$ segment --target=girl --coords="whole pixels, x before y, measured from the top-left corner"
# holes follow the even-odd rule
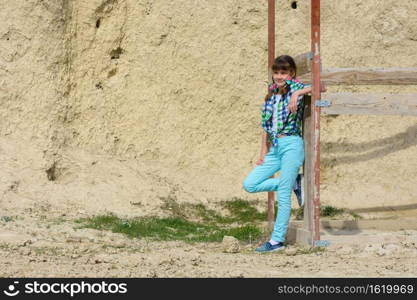
[[[303,95],[312,91],[311,87],[304,84],[296,79],[296,65],[293,58],[287,55],[283,55],[276,58],[272,66],[272,83],[266,96],[262,111],[262,126],[264,130],[262,137],[260,156],[256,166],[244,181],[243,186],[246,191],[252,193],[256,192],[277,191],[278,212],[271,239],[256,249],[257,252],[267,252],[285,249],[284,243],[291,210],[291,192],[294,187],[300,205],[302,205],[301,194],[300,176],[297,176],[300,167],[304,161],[304,146],[301,134],[303,111]],[[282,171],[279,178],[270,178],[276,171]]]

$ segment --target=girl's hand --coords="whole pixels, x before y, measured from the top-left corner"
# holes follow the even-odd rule
[[[297,108],[298,96],[299,98],[298,92],[297,94],[296,92],[292,94],[290,101],[288,105],[288,106],[290,113],[295,113],[297,112]]]
[[[256,163],[256,165],[262,165],[264,162],[264,156],[260,156],[260,157]]]
[[[266,149],[261,149],[260,157],[259,158],[257,162],[256,161],[256,165],[260,165],[264,163],[264,158],[266,155],[268,151],[267,147]]]

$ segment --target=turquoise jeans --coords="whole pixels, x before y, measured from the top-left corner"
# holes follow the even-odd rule
[[[300,167],[304,161],[304,146],[303,139],[299,136],[287,136],[279,138],[277,147],[271,146],[269,151],[265,157],[263,164],[255,167],[244,181],[243,186],[246,191],[250,193],[273,191],[277,191],[278,211],[271,239],[277,242],[284,242],[288,228],[288,225],[291,212],[291,193]],[[274,174],[280,170],[280,176],[276,178],[269,178]]]

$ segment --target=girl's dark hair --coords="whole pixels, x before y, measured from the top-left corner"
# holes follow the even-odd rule
[[[281,71],[279,70],[289,71],[292,75],[292,77],[296,78],[296,65],[294,60],[291,56],[287,55],[283,55],[276,57],[271,67],[272,71]],[[283,88],[279,90],[280,95],[281,94],[285,94],[288,92],[288,88],[289,87],[285,86]],[[273,92],[269,90],[267,95],[265,97],[265,101],[269,99],[273,94]]]
[[[271,68],[272,68],[272,71],[276,71],[281,70],[290,71],[290,73],[294,73],[293,77],[296,77],[296,65],[294,60],[291,56],[287,55],[282,55],[275,58],[275,59],[273,64]]]

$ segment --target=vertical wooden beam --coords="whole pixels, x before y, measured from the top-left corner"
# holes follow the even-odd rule
[[[274,61],[275,55],[275,0],[268,0],[268,81],[271,82],[272,80],[272,73],[271,68]],[[275,192],[268,192],[268,204],[267,213],[268,225],[269,229],[272,229],[274,224],[275,214],[274,203],[275,205]]]
[[[320,84],[320,0],[311,0],[311,48],[313,53],[312,70],[312,106],[314,129],[313,134],[314,144],[313,142],[312,162],[314,170],[314,178],[311,186],[313,194],[313,220],[312,224],[313,226],[313,247],[315,242],[320,240],[320,107],[314,105],[321,97]]]
[[[274,61],[275,55],[275,0],[268,0],[268,76],[270,81],[271,79],[271,67]]]

